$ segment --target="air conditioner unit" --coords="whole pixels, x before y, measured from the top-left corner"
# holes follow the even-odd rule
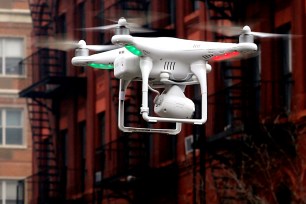
[[[100,183],[102,180],[102,172],[101,171],[97,171],[96,173],[95,171],[95,183]]]
[[[193,151],[193,141],[194,143],[193,139],[193,135],[188,135],[190,136],[185,137],[185,153],[186,155]]]

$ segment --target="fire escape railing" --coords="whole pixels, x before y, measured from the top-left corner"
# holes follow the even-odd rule
[[[104,197],[104,195],[108,198],[118,198],[125,199],[131,203],[131,197],[128,195],[130,191],[134,189],[133,183],[135,178],[139,179],[138,178],[148,173],[149,163],[149,156],[147,152],[148,147],[145,141],[145,136],[140,136],[135,134],[133,135],[124,135],[116,140],[102,146],[96,149],[95,162],[95,191],[97,195],[97,199],[101,202]]]
[[[96,149],[96,157],[97,157],[96,161],[98,162],[97,166],[100,168],[96,170],[103,172],[103,179],[123,176],[129,174],[137,173],[136,170],[143,170],[143,168],[147,168],[149,160],[146,148],[146,144],[144,142],[141,137],[134,138],[132,137],[125,137],[123,136],[116,140],[102,146]]]
[[[38,82],[48,77],[66,76],[65,64],[65,60],[66,52],[58,50],[53,49],[49,49],[43,48],[45,49],[39,49],[28,57],[23,60],[22,64],[28,65],[32,67],[33,71],[32,79],[34,83]]]

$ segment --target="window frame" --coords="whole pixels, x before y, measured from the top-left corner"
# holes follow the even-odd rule
[[[27,75],[26,70],[26,66],[22,65],[21,65],[23,69],[22,72],[24,73],[20,74],[6,74],[6,65],[5,60],[6,62],[6,57],[4,53],[4,51],[5,41],[9,39],[17,39],[21,40],[21,47],[22,45],[21,55],[20,57],[21,61],[24,59],[25,55],[26,41],[24,36],[0,36],[0,46],[2,50],[2,55],[1,53],[0,58],[2,61],[2,68],[0,68],[1,69],[0,77],[13,78],[25,78]]]
[[[12,181],[17,182],[16,189],[16,196],[15,201],[17,202],[18,192],[17,190],[18,184],[22,179],[23,183],[23,194],[22,192],[23,198],[23,202],[20,203],[24,203],[25,203],[26,197],[26,190],[25,192],[26,187],[26,183],[24,179],[25,178],[12,178],[0,177],[0,183],[1,189],[0,193],[2,197],[3,201],[2,199],[2,203],[0,199],[0,204],[5,203],[6,203],[7,199],[6,200],[7,194],[6,195],[7,187],[7,183],[5,182]],[[21,202],[18,202],[19,203]]]
[[[25,109],[22,107],[0,107],[0,115],[1,119],[0,122],[0,126],[2,129],[2,141],[0,141],[0,148],[22,148],[22,149],[26,148],[26,144],[25,129]],[[6,116],[7,118],[6,111],[8,110],[20,110],[21,112],[21,126],[22,140],[22,144],[7,144],[6,141],[6,137],[7,137],[5,133],[6,133],[5,129],[7,128],[6,121]],[[2,111],[5,110],[5,113]],[[11,127],[10,125],[9,127]]]
[[[292,60],[293,55],[292,44],[292,39],[290,38],[283,38],[279,43],[280,47],[279,57],[280,55],[281,62],[280,66],[281,70],[280,75],[281,82],[280,93],[282,97],[281,100],[281,104],[280,104],[284,109],[285,112],[289,113],[293,110],[291,109],[292,101],[292,75],[293,71]],[[278,33],[289,35],[290,35],[292,30],[291,25],[290,23],[285,23],[277,28]]]
[[[192,0],[192,4],[193,8],[192,7],[193,11],[193,12],[199,10],[200,8],[200,4],[201,0]]]
[[[292,75],[293,71],[292,62],[292,40],[293,39],[289,38],[282,41],[283,45],[281,45],[287,49],[284,49],[283,55],[285,55],[285,60],[283,64],[282,71],[282,79],[284,84],[283,91],[284,93],[283,104],[286,109],[287,112],[291,112],[292,98]],[[291,34],[291,27],[290,27],[283,33],[287,34]]]

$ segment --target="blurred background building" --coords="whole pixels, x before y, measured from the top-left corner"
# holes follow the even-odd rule
[[[305,118],[306,114],[305,91],[305,23],[305,1],[257,0],[170,0],[166,1],[148,0],[79,0],[75,1],[45,0],[28,0],[33,24],[32,35],[33,47],[32,54],[25,58],[22,63],[29,71],[17,70],[2,70],[3,75],[11,73],[18,74],[31,73],[32,81],[18,94],[26,99],[31,127],[33,156],[33,174],[25,179],[25,192],[31,192],[29,203],[184,203],[303,203],[306,199],[304,174],[305,170]],[[146,22],[144,26],[157,30],[149,34],[135,33],[139,36],[169,36],[187,39],[226,42],[238,42],[238,36],[230,37],[204,29],[212,25],[231,27],[249,25],[256,31],[297,35],[290,38],[255,38],[259,48],[259,55],[248,59],[229,61],[210,62],[213,68],[212,72],[208,74],[208,122],[202,126],[195,126],[184,124],[182,132],[175,136],[159,134],[123,133],[117,129],[118,83],[111,70],[97,70],[87,67],[73,67],[70,63],[75,51],[53,44],[37,47],[38,39],[46,41],[50,38],[65,34],[65,38],[77,40],[83,39],[89,44],[110,44],[112,32],[91,32],[78,29],[109,24],[122,16],[129,18],[139,17]],[[147,125],[139,115],[141,86],[136,81],[129,89],[125,110],[127,125]],[[2,121],[11,114],[14,119],[26,113],[1,109]],[[196,102],[198,108],[197,88],[188,88],[185,93]],[[15,47],[19,46],[20,41],[13,41]],[[162,127],[169,126],[164,124],[156,124]],[[7,38],[2,38],[2,44]]]
[[[27,1],[0,1],[0,203],[16,203],[17,194],[19,198],[19,203],[25,203],[29,195],[24,193],[25,186],[24,179],[32,174],[32,144],[30,128],[28,120],[26,98],[19,98],[18,92],[27,86],[31,80],[31,68],[24,66],[19,62],[27,56],[31,54],[31,39],[32,21]]]

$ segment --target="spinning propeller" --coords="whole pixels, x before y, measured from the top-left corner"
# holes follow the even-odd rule
[[[118,48],[118,46],[116,45],[87,45],[85,41],[84,40],[80,40],[77,44],[78,45],[74,48],[82,49],[86,49],[94,51],[106,51]]]
[[[138,33],[143,33],[154,32],[154,30],[142,27],[142,25],[138,22],[139,23],[134,23],[131,21],[135,21],[139,20],[138,18],[130,19],[129,20],[129,24],[125,18],[121,17],[118,21],[117,23],[109,25],[103,26],[94,27],[86,28],[81,29],[84,30],[92,30],[105,31],[113,29],[115,29],[116,33],[117,31],[120,32],[115,34],[129,34],[129,32]]]
[[[239,43],[254,43],[254,37],[263,38],[287,38],[296,37],[296,35],[286,34],[267,33],[263,32],[257,32],[251,31],[251,28],[247,25],[242,28],[241,26],[224,26],[208,25],[204,25],[206,26],[201,26],[200,29],[204,29],[213,32],[229,37],[232,37],[239,36]],[[235,60],[252,58],[257,56],[260,55],[260,51],[256,51],[256,52],[245,54],[240,54],[237,52],[225,53],[225,54],[213,57],[212,60],[216,61],[231,60]]]
[[[293,36],[294,35],[286,34],[279,34],[273,33],[257,32],[251,31],[250,27],[246,25],[247,26],[244,26],[241,30],[240,28],[240,32],[238,29],[235,28],[235,30],[237,30],[237,32],[232,34],[232,36],[244,34],[249,35],[251,35],[262,38],[285,38]],[[231,30],[232,28],[234,32],[234,28],[235,27],[230,27]]]
[[[38,38],[36,43],[36,47],[41,48],[55,49],[59,50],[66,51],[73,49],[86,49],[99,52],[106,51],[118,48],[118,46],[114,45],[87,45],[85,41],[83,40],[78,41],[72,40],[67,39],[63,37],[56,37],[48,36],[50,37],[42,38]]]
[[[219,26],[211,25],[207,25],[205,26],[201,26],[198,28],[203,29],[213,32],[214,32],[230,37],[232,37],[246,34],[247,35],[252,35],[256,37],[263,38],[287,38],[294,37],[297,35],[285,34],[269,33],[261,32],[257,32],[251,31],[250,27],[246,25],[241,30],[241,26]]]

